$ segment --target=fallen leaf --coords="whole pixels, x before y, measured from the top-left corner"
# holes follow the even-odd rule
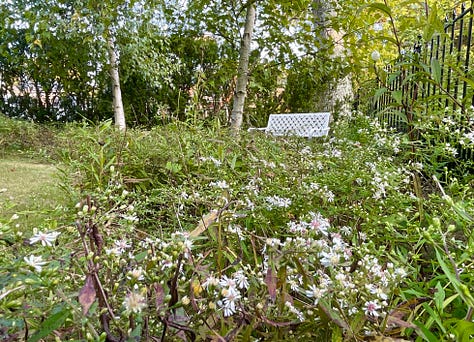
[[[397,328],[412,328],[416,330],[417,326],[410,322],[405,321],[404,318],[415,310],[416,307],[424,302],[431,300],[431,298],[427,297],[421,297],[419,298],[415,298],[402,302],[395,308],[391,311],[387,317],[387,326],[386,333],[393,335],[395,331],[396,332],[400,330]]]
[[[403,319],[406,315],[410,313],[419,305],[427,301],[431,300],[431,298],[427,297],[421,297],[419,298],[415,298],[402,302],[395,307],[389,314],[388,320],[389,319],[390,321],[390,318]]]
[[[202,233],[211,225],[216,221],[218,217],[220,212],[216,210],[212,210],[208,215],[203,216],[198,225],[189,235],[189,237],[196,237],[200,235]]]

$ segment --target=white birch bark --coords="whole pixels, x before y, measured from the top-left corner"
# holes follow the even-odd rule
[[[315,24],[320,28],[320,33],[322,40],[330,38],[335,45],[333,51],[332,58],[344,57],[345,51],[343,36],[343,32],[338,32],[331,28],[327,19],[328,16],[337,15],[334,9],[337,5],[337,1],[332,2],[321,0],[313,0],[313,12]],[[351,114],[351,102],[354,98],[351,75],[349,74],[342,78],[335,80],[334,84],[331,85],[327,92],[322,98],[322,100],[327,102],[318,106],[324,108],[324,110],[332,110],[336,107],[338,107],[340,115],[344,115],[346,116]]]
[[[107,39],[107,43],[109,59],[110,74],[112,86],[113,106],[115,125],[117,127],[121,130],[126,130],[126,124],[124,111],[121,91],[118,60],[113,39],[110,35]]]
[[[241,41],[238,70],[236,86],[233,101],[233,106],[231,114],[231,128],[233,132],[238,132],[242,126],[244,106],[247,92],[247,85],[249,77],[248,73],[249,63],[250,49],[256,16],[256,10],[255,5],[252,0],[248,5],[247,10],[243,36]]]

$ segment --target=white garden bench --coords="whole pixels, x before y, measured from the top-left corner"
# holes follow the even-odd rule
[[[314,137],[320,137],[328,135],[329,130],[330,112],[322,112],[320,113],[300,113],[278,114],[271,114],[269,117],[268,123],[266,127],[256,128],[249,128],[249,131],[257,130],[272,134],[276,136],[283,136],[292,135],[311,138]]]

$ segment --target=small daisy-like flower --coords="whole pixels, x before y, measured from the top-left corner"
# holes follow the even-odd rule
[[[107,248],[105,249],[106,253],[106,255],[109,255],[118,256],[122,254],[121,250],[117,249],[119,248],[113,247],[115,248],[107,249]]]
[[[325,289],[322,289],[317,286],[313,284],[314,285],[310,285],[309,290],[306,290],[305,293],[309,298],[314,298],[314,305],[317,305],[320,299],[322,298],[326,291]]]
[[[371,54],[371,59],[375,62],[379,60],[380,58],[381,57],[379,52],[375,50],[375,52],[374,50]]]
[[[190,300],[188,296],[184,296],[181,301],[183,305],[188,305],[190,302]]]
[[[289,311],[293,313],[297,316],[298,320],[302,322],[304,321],[304,317],[303,313],[296,308],[295,308],[293,304],[288,301],[286,301],[285,304],[286,307],[288,307]]]
[[[210,275],[202,285],[204,288],[208,289],[209,286],[217,286],[219,283],[219,279],[218,279],[212,275]]]
[[[131,247],[131,245],[127,242],[129,241],[123,240],[118,240],[114,242],[114,244],[117,250],[121,253],[125,252],[125,249],[127,249]]]
[[[321,233],[326,236],[328,235],[328,229],[330,228],[330,224],[328,220],[326,219],[319,213],[310,212],[311,218],[310,226],[311,226],[313,230]]]
[[[166,270],[164,269],[170,268],[174,265],[172,261],[170,260],[164,260],[161,262],[162,268],[161,266],[161,270]]]
[[[47,264],[47,262],[42,260],[42,256],[39,256],[31,255],[28,257],[24,257],[24,262],[25,260],[26,264],[35,269],[35,271],[40,272],[41,272],[43,266]]]
[[[219,282],[220,286],[226,288],[226,287],[229,288],[235,289],[236,285],[236,280],[232,278],[230,278],[225,275],[223,276],[222,276]]]
[[[193,246],[193,241],[187,238],[185,238],[183,242],[183,247],[185,256],[187,259],[190,255],[191,250]]]
[[[340,263],[340,255],[331,251],[329,253],[327,252],[321,252],[320,254],[321,258],[320,260],[321,264],[325,267],[336,266]]]
[[[124,215],[121,217],[125,220],[132,222],[139,222],[139,218],[134,215]]]
[[[219,302],[220,306],[222,307],[224,312],[224,316],[227,317],[233,315],[236,311],[236,303],[241,297],[240,293],[234,288],[230,288],[226,289],[223,289],[220,293],[224,296],[223,300]]]
[[[130,313],[140,313],[147,306],[146,301],[144,296],[137,292],[133,291],[128,293],[123,303],[127,312]]]
[[[140,268],[136,268],[128,272],[128,277],[129,279],[142,280],[144,279],[144,274],[143,276],[144,271],[143,271],[142,267],[138,267]]]
[[[52,246],[53,243],[60,234],[59,232],[52,232],[50,233],[46,232],[38,231],[34,236],[30,238],[30,244],[33,244],[40,241],[43,246]]]
[[[237,285],[240,289],[246,289],[249,287],[249,283],[247,278],[245,274],[244,274],[242,270],[238,270],[234,275],[234,279]]]
[[[378,311],[381,307],[376,301],[369,301],[365,303],[364,311],[366,315],[374,316],[375,317],[379,317],[380,315]]]
[[[210,186],[215,187],[222,189],[228,189],[229,187],[229,186],[225,180],[221,181],[212,182],[211,181]]]
[[[291,199],[279,197],[280,196],[273,195],[275,196],[269,196],[265,198],[266,202],[270,205],[270,210],[273,206],[274,207],[286,208],[290,206],[292,202]]]

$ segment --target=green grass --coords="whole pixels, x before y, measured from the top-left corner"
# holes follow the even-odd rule
[[[58,185],[58,180],[56,176],[57,169],[54,165],[42,163],[38,163],[34,160],[28,159],[20,159],[13,157],[8,157],[5,159],[0,160],[0,217],[4,218],[8,218],[17,213],[20,217],[20,222],[29,225],[34,225],[40,223],[53,211],[60,205],[65,203],[66,199]]]

